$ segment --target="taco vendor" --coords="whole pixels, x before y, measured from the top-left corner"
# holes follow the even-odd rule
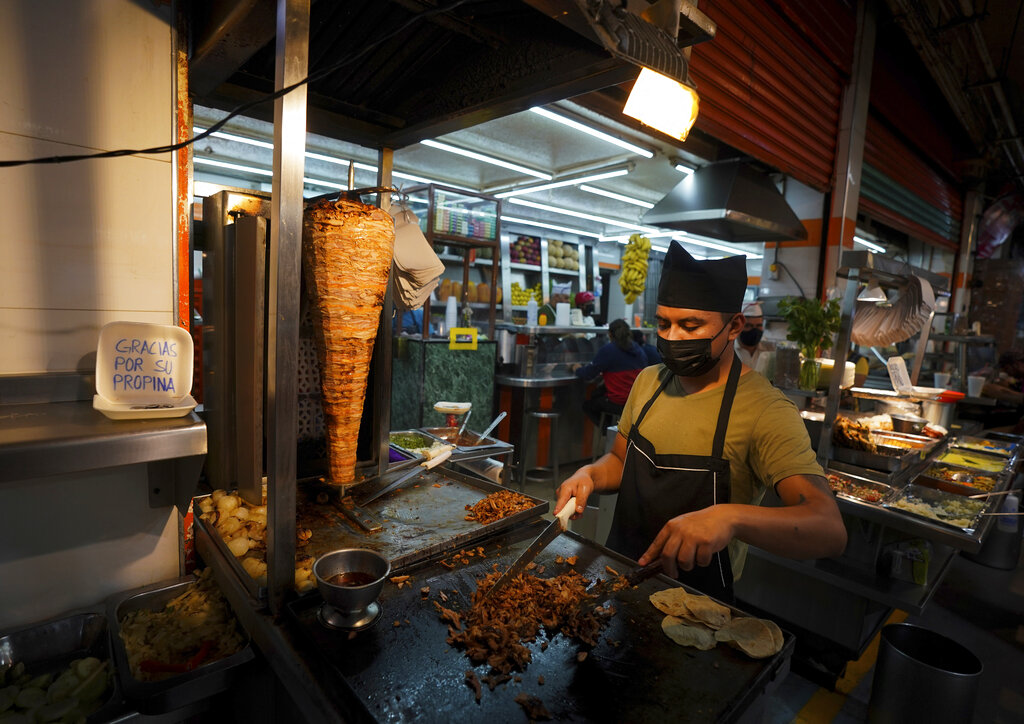
[[[554,511],[558,513],[572,495],[576,497],[576,517],[580,517],[592,493],[619,493],[607,546],[645,565],[661,557],[666,573],[712,596],[731,600],[733,579],[741,572],[748,544],[781,556],[805,559],[838,556],[846,546],[846,529],[795,405],[762,376],[740,362],[733,344],[745,325],[741,307],[747,280],[744,256],[698,262],[674,241],[666,256],[658,288],[656,318],[662,364],[647,368],[637,377],[623,411],[612,451],[580,469],[560,485]],[[783,506],[759,507],[768,485],[774,486]]]

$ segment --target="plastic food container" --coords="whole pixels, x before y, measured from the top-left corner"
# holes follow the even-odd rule
[[[111,419],[134,419],[179,417],[187,414],[198,405],[190,393],[193,381],[193,341],[188,332],[178,326],[119,321],[109,323],[101,329],[97,347],[96,370],[96,391],[93,402],[95,408]]]
[[[142,714],[161,714],[189,706],[227,689],[241,665],[255,658],[250,642],[235,654],[200,666],[195,669],[158,681],[139,681],[132,674],[125,645],[120,635],[120,623],[130,612],[142,609],[161,612],[168,602],[184,592],[197,580],[191,576],[158,583],[116,595],[108,601],[107,614],[119,682],[125,699]]]
[[[123,707],[111,649],[107,618],[99,611],[86,611],[60,617],[18,628],[6,633],[0,633],[0,664],[24,663],[26,672],[34,675],[47,674],[59,674],[74,660],[92,656],[108,663],[106,670],[110,673],[108,690],[104,695],[101,707],[86,718],[88,722],[108,721],[116,715]]]

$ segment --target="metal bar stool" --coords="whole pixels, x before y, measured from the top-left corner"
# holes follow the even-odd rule
[[[558,435],[558,420],[560,413],[556,410],[531,408],[526,410],[522,434],[524,453],[528,429],[528,421],[533,419],[538,421],[535,430],[539,430],[539,422],[543,419],[550,419],[550,434],[549,459],[553,486],[557,489],[559,481]],[[520,490],[524,490],[527,474],[527,464],[521,453],[519,483]]]
[[[594,462],[606,453],[607,432],[608,426],[617,425],[621,414],[608,411],[601,411],[599,424],[595,426],[594,438],[592,442],[592,457],[591,461]]]

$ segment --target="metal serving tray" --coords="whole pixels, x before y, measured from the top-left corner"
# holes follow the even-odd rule
[[[87,723],[110,721],[120,710],[124,708],[114,661],[111,652],[111,643],[107,619],[102,609],[96,610],[87,609],[82,611],[21,627],[6,633],[0,633],[0,665],[9,665],[20,662],[24,663],[26,672],[35,675],[50,673],[57,674],[65,669],[73,660],[91,656],[107,662],[110,683],[108,696],[100,708],[87,717]]]
[[[980,514],[993,504],[993,499],[968,500],[961,496],[913,483],[908,485],[894,498],[883,506],[908,516],[924,520],[935,525],[972,534],[977,526],[980,519]],[[978,511],[962,516],[968,523],[965,525],[958,525],[948,520],[900,507],[901,503],[916,503],[932,505],[947,505],[976,507]]]
[[[1004,474],[1010,462],[1006,458],[996,455],[992,455],[963,449],[953,448],[944,452],[936,458],[935,462],[986,472],[996,475]]]
[[[478,443],[468,441],[478,439],[480,434],[467,429],[460,440],[463,444],[457,444],[455,448],[456,452],[471,452],[487,450],[492,454],[500,454],[511,451],[514,447],[509,443],[497,439],[491,436],[485,438]],[[433,428],[424,428],[425,432],[445,443],[455,444],[458,427],[435,427]]]
[[[890,485],[847,473],[830,469],[827,473],[829,484],[836,496],[855,503],[867,505],[878,506],[894,494],[895,489]],[[858,496],[854,493],[836,485],[833,477],[845,482],[876,492],[881,497],[876,502]]]
[[[1010,441],[991,439],[983,437],[967,436],[958,436],[951,441],[951,447],[960,448],[972,451],[990,454],[1008,458],[1012,457],[1018,448],[1018,444]]]
[[[370,534],[359,528],[330,503],[318,504],[313,498],[313,492],[300,485],[297,490],[297,526],[312,530],[310,541],[298,550],[299,554],[318,556],[330,551],[350,547],[370,548],[388,557],[394,572],[444,551],[471,547],[478,541],[497,532],[533,519],[549,510],[549,502],[526,495],[534,506],[513,515],[486,525],[465,520],[466,509],[490,494],[507,488],[477,476],[461,473],[442,466],[426,472],[403,487],[368,504],[365,508],[383,523],[383,531]],[[197,546],[214,546],[252,599],[261,605],[267,602],[267,590],[247,574],[239,560],[232,555],[218,532],[196,516],[195,521]]]
[[[391,431],[389,434],[389,443],[390,447],[402,453],[407,457],[411,458],[415,457],[422,458],[421,454],[394,442],[394,437],[398,435],[415,435],[421,437],[425,443],[422,447],[431,447],[436,441],[432,436],[425,434],[422,430],[414,429],[403,430]]]
[[[162,714],[191,705],[227,689],[241,665],[253,659],[255,655],[249,642],[238,652],[228,657],[202,665],[195,669],[160,681],[148,682],[139,681],[132,675],[124,643],[120,636],[120,622],[129,612],[145,609],[153,611],[161,611],[170,600],[185,592],[196,580],[192,575],[131,590],[111,597],[108,602],[107,613],[118,677],[126,700],[142,714]],[[244,634],[244,630],[239,623],[239,631]]]
[[[1000,474],[994,474],[960,466],[956,466],[945,463],[936,462],[915,479],[915,483],[942,490],[959,495],[971,495],[998,492],[1005,488],[1007,476]],[[984,477],[991,478],[993,482],[992,487],[987,489],[978,487],[970,484],[971,480],[977,477]],[[941,474],[943,470],[955,476],[952,480]]]

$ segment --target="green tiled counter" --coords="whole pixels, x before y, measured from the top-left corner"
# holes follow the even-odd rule
[[[425,340],[397,337],[394,341],[391,405],[391,430],[444,425],[445,416],[432,410],[436,401],[472,402],[473,415],[469,427],[480,431],[493,419],[494,381],[496,362],[496,341],[479,341],[477,350],[450,350],[447,340]]]

